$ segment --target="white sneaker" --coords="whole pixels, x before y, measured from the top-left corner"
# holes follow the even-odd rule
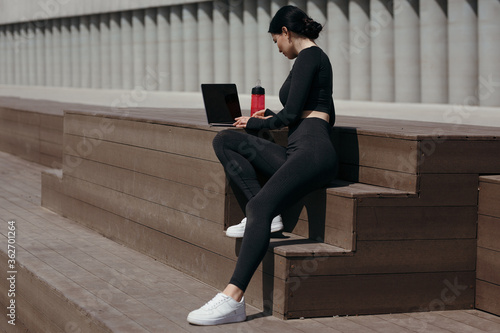
[[[242,238],[244,234],[247,218],[245,217],[239,224],[229,227],[226,231],[226,236],[236,238]],[[271,226],[271,233],[277,232],[282,230],[284,228],[281,215],[277,215],[272,221]]]
[[[200,308],[189,313],[187,320],[189,323],[197,325],[214,325],[239,322],[246,320],[246,314],[244,296],[240,302],[238,302],[231,297],[219,292],[215,297]]]

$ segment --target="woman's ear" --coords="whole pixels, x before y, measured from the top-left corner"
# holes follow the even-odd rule
[[[289,31],[284,25],[282,28],[282,34],[287,38],[288,42],[291,42],[291,31]]]

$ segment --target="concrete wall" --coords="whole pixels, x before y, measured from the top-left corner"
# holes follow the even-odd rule
[[[1,1],[3,22],[14,19],[18,22],[0,25],[0,84],[101,89],[132,89],[138,86],[148,91],[198,91],[201,82],[236,82],[240,92],[248,93],[259,78],[269,94],[275,95],[293,64],[278,53],[267,32],[270,19],[279,8],[288,3],[304,8],[312,17],[326,26],[317,43],[330,55],[334,70],[334,98],[348,100],[407,103],[436,103],[462,105],[500,106],[500,0],[313,0],[220,0],[204,2],[168,1],[106,1],[42,0],[29,8],[25,5],[12,6]],[[52,19],[38,20],[36,14],[42,7]]]
[[[168,6],[195,2],[191,0],[95,0],[35,0],[0,0],[0,24],[27,22],[46,19],[87,15],[103,13],[125,11],[137,9],[142,9],[151,7]]]

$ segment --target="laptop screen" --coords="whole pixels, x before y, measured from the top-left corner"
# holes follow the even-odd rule
[[[241,116],[241,110],[238,97],[237,89],[235,84],[202,84],[201,86],[207,117],[208,123],[230,123],[234,122],[234,119]]]

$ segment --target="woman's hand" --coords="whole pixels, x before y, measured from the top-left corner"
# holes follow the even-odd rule
[[[241,128],[245,128],[248,121],[251,117],[246,116],[242,116],[242,117],[235,118],[236,122],[233,125],[236,127]]]
[[[265,111],[267,110],[259,110],[254,113],[252,117],[253,117],[261,119],[267,119],[272,117],[271,115],[269,116],[265,116]]]
[[[242,116],[235,119],[237,121],[233,124],[235,127],[242,128],[246,128],[246,125],[248,121],[251,117],[246,116]],[[273,117],[271,116],[264,116],[265,112],[265,110],[261,110],[257,111],[251,116],[260,119],[265,119]]]

